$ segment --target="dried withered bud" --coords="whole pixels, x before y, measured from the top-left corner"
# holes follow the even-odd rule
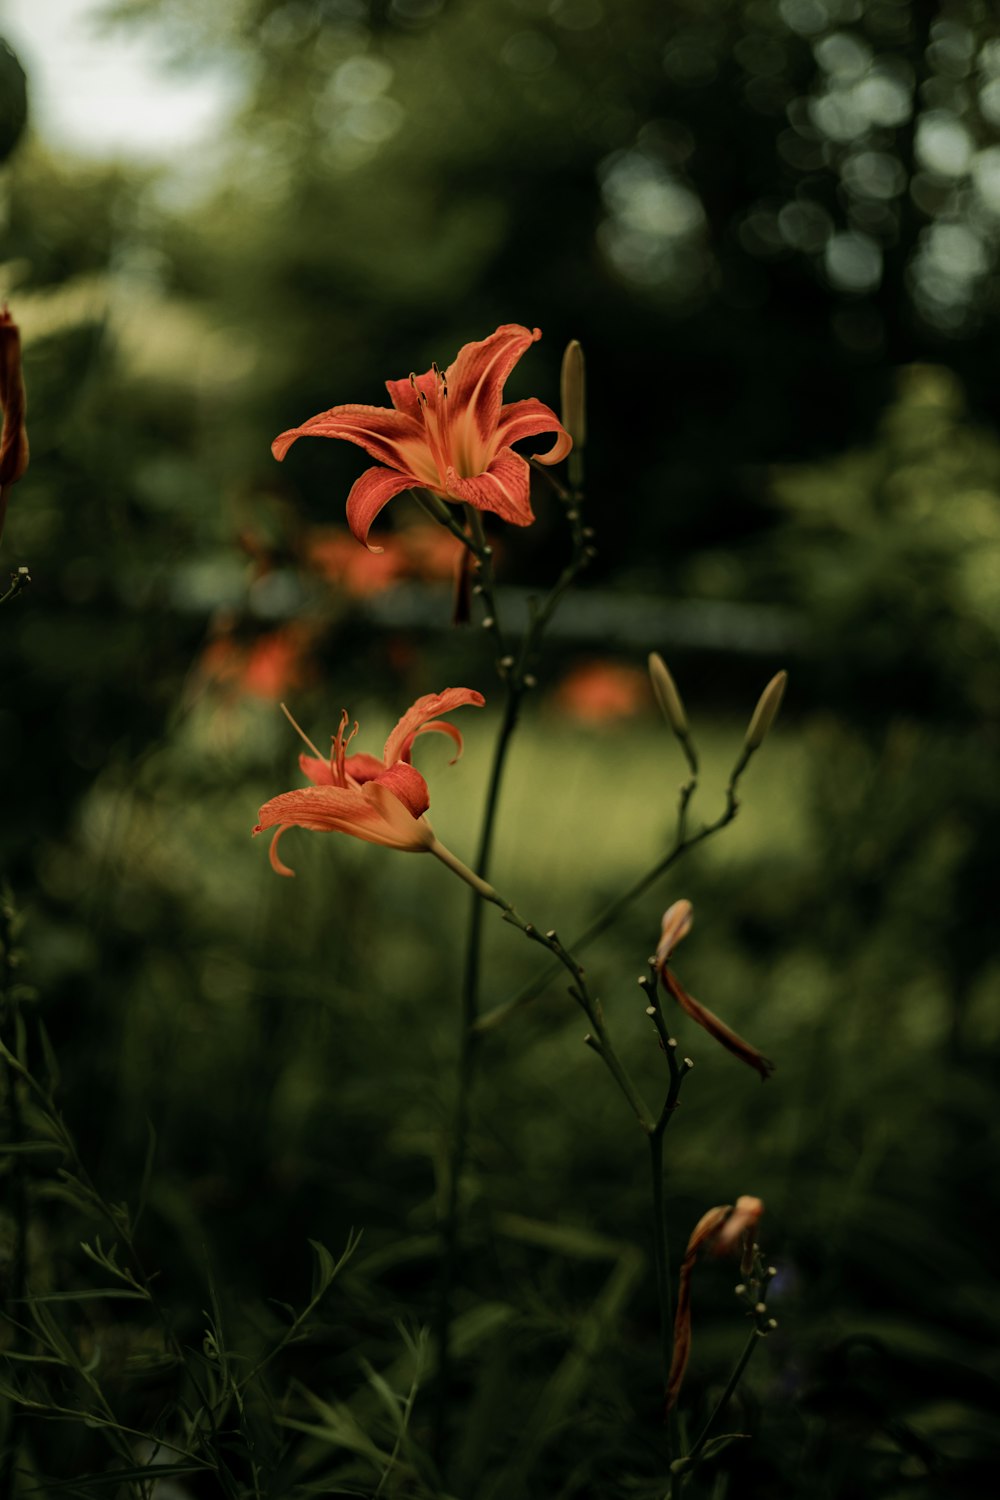
[[[0,406],[3,416],[2,436],[0,436],[0,488],[10,485],[22,477],[28,465],[29,452],[25,423],[26,399],[22,373],[19,329],[5,304],[0,311]]]

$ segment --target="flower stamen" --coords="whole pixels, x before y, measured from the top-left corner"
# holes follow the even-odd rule
[[[325,758],[305,733],[289,711],[286,705],[282,701],[280,708],[296,732],[318,760],[323,761]]]

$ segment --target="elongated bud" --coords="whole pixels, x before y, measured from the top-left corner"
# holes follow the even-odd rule
[[[745,748],[749,751],[755,751],[760,747],[771,728],[780,707],[789,675],[783,670],[774,676],[761,694],[751,719],[745,738]]]
[[[0,486],[9,485],[21,478],[27,467],[29,454],[25,422],[26,400],[22,374],[19,330],[5,304],[0,311],[0,407],[3,417],[2,435],[0,439]]]
[[[575,339],[566,345],[561,368],[561,404],[562,424],[572,439],[576,449],[583,449],[586,438],[586,418],[585,365],[581,344]]]
[[[685,709],[673,678],[662,657],[656,652],[651,652],[648,658],[648,667],[654,694],[663,713],[674,733],[681,738],[686,738],[689,732],[689,728]]]

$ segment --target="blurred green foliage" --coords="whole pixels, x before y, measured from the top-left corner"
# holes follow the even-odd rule
[[[278,1326],[266,1300],[309,1301],[312,1237],[337,1251],[364,1230],[304,1346],[283,1352],[250,1404],[230,1461],[247,1485],[248,1445],[274,1441],[275,1411],[328,1436],[291,1429],[275,1497],[339,1464],[336,1492],[432,1493],[420,1393],[403,1438],[361,1359],[406,1400],[433,1298],[466,899],[442,869],[349,841],[289,834],[297,881],[278,882],[249,834],[260,801],[294,783],[296,745],[274,702],[285,691],[318,744],[348,703],[372,745],[416,694],[457,681],[484,690],[491,708],[468,722],[462,763],[422,745],[438,833],[469,858],[499,697],[480,638],[448,627],[447,587],[416,576],[373,598],[316,564],[317,528],[337,523],[360,456],[343,444],[300,444],[280,470],[267,452],[272,434],[338,401],[380,402],[382,385],[513,319],[544,327],[510,389],[554,402],[562,342],[580,336],[590,360],[588,504],[600,551],[573,634],[554,643],[509,770],[495,878],[524,911],[568,934],[658,856],[685,769],[667,733],[646,714],[598,727],[571,722],[551,688],[598,649],[641,660],[586,613],[647,595],[689,606],[664,650],[693,714],[712,816],[757,690],[778,665],[793,669],[785,717],[751,768],[737,824],[631,912],[587,962],[629,1063],[652,1092],[663,1066],[634,985],[669,899],[689,894],[699,917],[679,965],[685,984],[779,1062],[766,1090],[701,1035],[680,1034],[698,1064],[667,1138],[674,1258],[703,1209],[748,1190],[764,1197],[779,1330],[759,1355],[731,1417],[754,1441],[729,1448],[691,1491],[744,1497],[981,1494],[995,1475],[996,1341],[987,1248],[997,1208],[997,686],[1000,449],[994,429],[1000,37],[987,4],[843,0],[634,0],[136,3],[115,10],[158,35],[178,66],[214,61],[244,78],[245,105],[230,134],[179,173],[58,159],[28,134],[4,170],[1,285],[24,331],[32,465],[10,502],[4,564],[31,563],[33,588],[0,612],[2,865],[27,924],[15,944],[27,981],[5,969],[5,1031],[24,1012],[32,1067],[46,1071],[34,1022],[43,1019],[63,1074],[56,1101],[105,1200],[138,1203],[152,1121],[157,1151],[135,1242],[185,1346],[203,1351],[208,1317],[251,1362]],[[487,1039],[477,1101],[459,1315],[454,1487],[457,1495],[663,1496],[656,1334],[642,1147],[557,988]],[[141,1431],[198,1403],[158,1365],[148,1322],[126,1303],[53,1304],[58,1327],[124,1419]],[[12,1205],[20,1180],[32,1198],[28,1278],[45,1292],[105,1284],[78,1244],[94,1240],[93,1205],[62,1194],[50,1160],[31,1156],[6,1205],[4,1292],[12,1295]],[[687,1398],[694,1426],[744,1337],[729,1266],[704,1274]],[[22,1418],[47,1493],[109,1463],[100,1431]],[[557,509],[541,489],[531,531],[496,538],[502,584],[547,580],[566,552]],[[534,972],[528,946],[498,921],[488,924],[486,1002],[499,1004]],[[778,659],[751,605],[784,609],[792,660]],[[1,123],[19,131],[18,72],[3,52]],[[719,635],[693,605],[748,608]],[[69,1405],[89,1399],[85,1372],[53,1375]],[[384,538],[407,539],[402,499],[379,522]],[[205,1477],[177,1476],[194,1496],[227,1493]],[[409,1468],[385,1468],[398,1438]]]

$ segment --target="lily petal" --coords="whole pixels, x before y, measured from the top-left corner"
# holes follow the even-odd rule
[[[379,553],[384,549],[369,545],[368,533],[376,517],[388,502],[401,491],[424,482],[419,477],[408,473],[400,473],[387,468],[375,467],[367,470],[357,479],[352,487],[347,500],[347,521],[354,536],[374,553]]]
[[[281,860],[278,850],[278,843],[282,836],[293,824],[283,824],[278,826],[272,839],[269,852],[269,860],[272,867],[279,875],[293,878],[295,872]],[[255,828],[254,833],[258,832]]]
[[[485,340],[466,344],[446,371],[448,394],[449,416],[452,423],[468,420],[482,444],[491,444],[500,417],[503,387],[512,369],[530,345],[541,337],[540,329],[530,330],[523,325],[502,325]]]
[[[438,387],[438,378],[433,370],[421,375],[399,380],[389,380],[385,382],[393,407],[398,411],[421,420],[421,409],[420,394],[424,395],[429,401],[436,398]]]
[[[370,754],[360,752],[345,758],[344,769],[348,777],[359,785],[375,779],[385,770],[383,763]],[[314,785],[335,785],[329,760],[321,759],[302,753],[299,757],[300,768]]]
[[[372,781],[359,788],[343,788],[331,786],[314,786],[285,793],[271,799],[260,808],[255,834],[278,824],[293,825],[317,831],[343,832],[366,841],[407,852],[427,851],[435,838],[429,824],[411,812],[389,787],[378,781]]]
[[[496,431],[497,447],[506,447],[521,439],[551,431],[557,435],[552,447],[546,453],[534,455],[538,462],[553,464],[565,458],[572,448],[572,440],[553,411],[543,403],[534,397],[502,406]]]
[[[412,741],[424,733],[437,732],[447,735],[452,741],[456,748],[456,752],[448,764],[453,764],[462,756],[464,745],[463,736],[456,726],[447,721],[439,720],[423,725],[415,731],[411,739],[411,743],[403,758],[408,759],[412,749]]]
[[[343,439],[362,447],[374,458],[398,471],[411,469],[413,448],[425,446],[421,424],[411,416],[390,408],[356,404],[340,405],[317,415],[298,427],[283,432],[272,443],[272,453],[280,461],[298,437],[311,436]]]
[[[483,706],[485,700],[479,692],[466,688],[447,688],[440,693],[423,695],[402,716],[386,740],[384,752],[384,762],[387,768],[400,761],[408,760],[413,741],[417,734],[432,721],[460,706]]]
[[[344,762],[344,770],[350,781],[362,785],[381,777],[385,769],[384,764],[376,757],[366,752],[359,752],[353,755],[347,756]]]
[[[414,818],[420,818],[429,808],[429,793],[426,781],[412,765],[401,761],[381,771],[378,780],[378,785],[388,788],[399,801],[407,808]]]
[[[503,448],[495,457],[485,472],[471,478],[461,478],[454,468],[449,468],[447,475],[447,491],[452,498],[471,504],[477,509],[494,513],[509,523],[524,526],[531,524],[535,519],[530,502],[530,471],[527,462],[509,448]]]

